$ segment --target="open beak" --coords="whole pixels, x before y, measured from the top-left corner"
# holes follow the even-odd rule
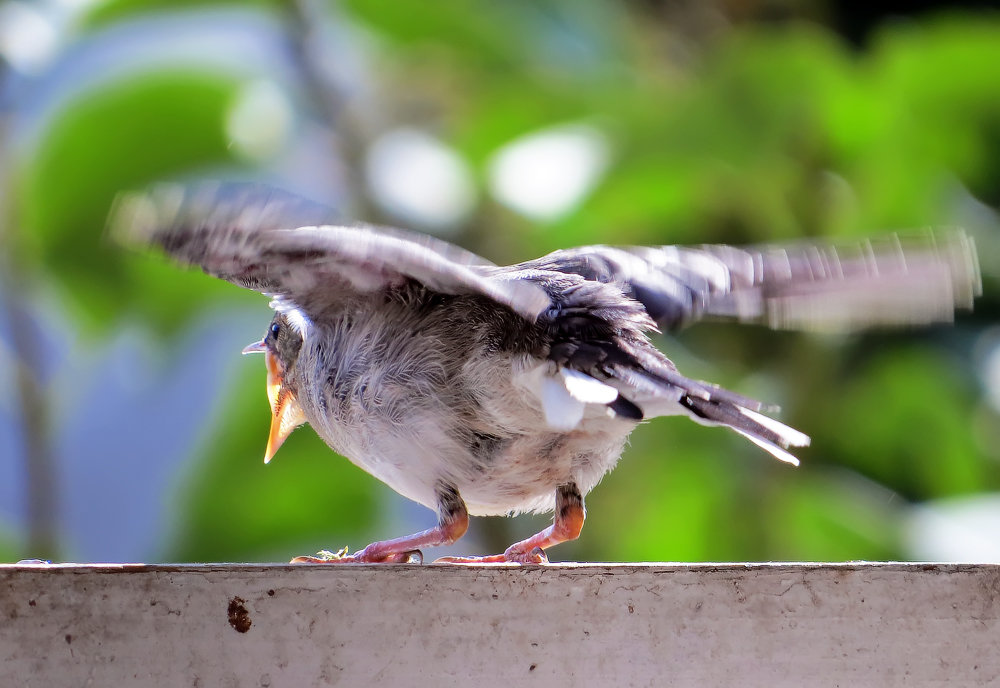
[[[272,419],[264,459],[265,464],[269,462],[293,430],[306,421],[305,417],[293,394],[283,387],[283,372],[276,356],[260,342],[249,346],[242,352],[251,353],[264,350],[267,370],[267,394],[272,413]]]
[[[263,339],[247,346],[243,349],[241,353],[245,355],[253,353],[262,353],[266,352],[266,345]]]

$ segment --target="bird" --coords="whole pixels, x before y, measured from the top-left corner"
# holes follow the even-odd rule
[[[271,422],[263,459],[268,463],[294,429],[306,423],[335,451],[407,498],[434,510],[437,523],[416,534],[373,542],[359,551],[324,552],[291,560],[300,563],[422,563],[424,548],[453,544],[467,531],[470,516],[553,512],[552,525],[494,555],[439,558],[442,563],[546,564],[548,548],[578,538],[585,522],[585,496],[616,466],[630,434],[640,423],[661,416],[684,416],[700,424],[731,429],[782,462],[799,465],[793,450],[809,445],[809,436],[773,418],[776,409],[715,384],[685,377],[649,337],[708,319],[726,319],[784,329],[851,331],[873,326],[908,326],[951,321],[957,308],[970,309],[982,286],[973,239],[961,229],[892,234],[853,243],[818,241],[748,247],[721,245],[640,247],[592,246],[565,249],[505,267],[437,238],[407,230],[329,221],[329,212],[291,194],[254,185],[162,184],[118,196],[108,221],[115,239],[139,249],[157,248],[175,261],[268,296],[274,315],[262,338],[242,351],[263,354]]]

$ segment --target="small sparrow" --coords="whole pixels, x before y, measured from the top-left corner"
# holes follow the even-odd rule
[[[981,284],[972,240],[960,231],[881,239],[846,245],[800,243],[782,247],[737,248],[728,246],[625,248],[594,246],[567,249],[515,265],[501,267],[441,240],[395,229],[294,222],[309,214],[297,200],[255,188],[161,188],[120,197],[112,214],[112,230],[129,243],[158,246],[175,260],[271,297],[274,316],[263,338],[243,351],[264,353],[272,419],[264,457],[267,463],[294,429],[308,422],[330,447],[406,497],[437,511],[437,525],[416,534],[372,543],[357,553],[295,558],[305,562],[421,562],[420,548],[452,544],[466,532],[470,516],[555,511],[552,526],[494,556],[446,558],[447,562],[546,562],[546,549],[579,536],[585,518],[584,497],[616,464],[630,433],[643,419],[680,414],[704,425],[728,427],[783,462],[799,463],[787,449],[809,445],[809,437],[765,415],[764,404],[712,384],[687,378],[649,341],[649,332],[672,331],[703,318],[725,318],[777,327],[846,331],[874,325],[912,325],[952,320],[955,307],[970,308]]]

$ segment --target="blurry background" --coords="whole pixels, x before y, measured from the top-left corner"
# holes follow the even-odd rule
[[[780,464],[737,436],[677,418],[638,428],[620,466],[590,495],[583,538],[552,551],[552,559],[645,560],[950,559],[1000,562],[1000,331],[997,300],[1000,186],[1000,15],[986,3],[844,3],[818,0],[414,1],[0,0],[0,561],[32,557],[85,561],[266,561],[408,533],[431,525],[434,518],[329,451],[308,428],[297,431],[267,468],[261,462],[269,420],[262,360],[238,355],[270,322],[266,299],[149,256],[129,254],[104,239],[103,222],[116,192],[161,180],[252,180],[278,186],[334,207],[342,216],[415,228],[442,236],[501,263],[527,259],[559,247],[589,243],[749,243],[815,237],[858,237],[899,229],[961,224],[977,238],[986,295],[952,327],[845,337],[806,335],[705,323],[659,343],[687,374],[783,405],[782,419],[814,437],[799,470]],[[453,553],[491,553],[544,526],[549,518],[479,519]]]

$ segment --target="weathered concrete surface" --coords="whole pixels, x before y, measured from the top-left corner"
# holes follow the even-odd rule
[[[355,685],[446,686],[469,680],[475,685],[603,686],[718,685],[755,686],[909,686],[943,682],[953,685],[1000,685],[1000,566],[885,564],[817,565],[674,565],[653,564],[530,567],[204,565],[184,566],[0,566],[0,686],[170,686],[235,687]]]

